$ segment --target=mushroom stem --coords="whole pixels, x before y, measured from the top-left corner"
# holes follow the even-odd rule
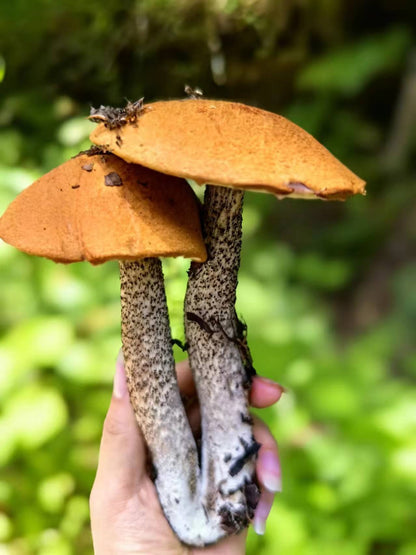
[[[164,513],[175,532],[182,541],[191,545],[201,545],[214,542],[224,534],[217,521],[210,522],[200,501],[200,474],[197,448],[181,400],[175,372],[168,315],[161,264],[158,259],[148,258],[133,262],[120,260],[122,335],[123,351],[130,398],[136,417],[149,449],[155,473],[155,483]]]
[[[203,229],[209,259],[204,263],[192,263],[185,302],[185,319],[186,337],[189,347],[189,358],[200,401],[202,425],[201,480],[201,495],[209,510],[215,510],[226,533],[236,533],[248,525],[258,500],[258,490],[254,477],[256,455],[260,445],[254,440],[248,406],[248,398],[252,369],[241,323],[237,319],[235,309],[236,290],[241,248],[243,191],[222,187],[206,186],[203,219]]]

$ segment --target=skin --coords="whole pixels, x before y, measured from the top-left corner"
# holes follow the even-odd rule
[[[245,551],[246,532],[227,538],[212,546],[204,548],[188,548],[179,541],[170,527],[162,511],[154,484],[147,474],[146,461],[146,446],[142,435],[137,426],[133,410],[130,405],[124,368],[119,361],[117,366],[112,399],[104,425],[97,472],[90,498],[92,536],[96,555],[146,554],[155,553],[159,555],[242,555]],[[266,425],[256,418],[254,426],[254,436],[262,445],[259,453],[256,470],[262,493],[256,513],[254,524],[259,533],[263,533],[265,520],[273,502],[274,493],[265,487],[269,484],[276,492],[276,484],[280,484],[280,467],[276,443]],[[199,409],[195,401],[195,389],[187,362],[177,364],[178,380],[182,395],[186,398],[187,412],[192,430],[197,433],[200,425]],[[250,398],[251,405],[260,408],[269,406],[278,401],[283,391],[280,385],[257,376],[253,381]]]

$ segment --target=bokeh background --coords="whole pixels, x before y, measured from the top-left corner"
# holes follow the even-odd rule
[[[416,3],[411,0],[88,0],[0,0],[0,214],[23,187],[90,144],[87,137],[93,125],[85,119],[91,105],[118,104],[144,96],[146,100],[183,97],[184,84],[201,87],[207,97],[237,100],[283,114],[312,133],[347,165],[368,182],[368,195],[341,203],[278,201],[267,195],[246,194],[244,243],[237,310],[246,319],[255,366],[264,375],[277,379],[288,389],[279,405],[264,415],[280,444],[284,490],[275,501],[265,537],[249,536],[248,554],[316,555],[416,554],[416,353],[416,184]],[[94,268],[82,263],[67,267],[23,255],[2,242],[0,252],[0,554],[83,555],[92,553],[87,500],[95,472],[101,427],[110,398],[114,363],[120,344],[118,265],[113,262]],[[164,265],[174,337],[183,338],[182,304],[187,264],[177,260]]]

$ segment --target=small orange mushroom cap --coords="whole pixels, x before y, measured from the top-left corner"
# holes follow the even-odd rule
[[[199,99],[188,99],[158,102],[144,106],[136,121],[115,129],[107,128],[104,123],[99,124],[90,137],[92,142],[107,149],[129,162],[138,163],[163,173],[191,179],[200,184],[206,183],[252,190],[268,191],[278,196],[301,196],[343,200],[349,196],[358,193],[364,194],[365,182],[354,174],[308,133],[282,116],[240,103]]]
[[[0,219],[0,238],[27,253],[46,257],[57,262],[67,263],[87,260],[93,264],[98,264],[110,259],[127,260],[150,257],[171,257],[184,256],[200,262],[206,260],[206,252],[200,228],[198,201],[189,185],[184,180],[161,174],[141,166],[129,164],[111,154],[104,153],[94,154],[82,153],[43,176],[26,189],[13,201]]]

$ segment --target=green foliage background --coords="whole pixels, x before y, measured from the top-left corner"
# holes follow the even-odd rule
[[[274,504],[265,537],[249,536],[248,554],[341,555],[382,554],[412,555],[416,553],[416,421],[414,380],[416,373],[416,239],[415,167],[416,80],[415,57],[416,4],[407,0],[211,0],[110,0],[106,1],[0,0],[0,212],[31,181],[88,145],[91,124],[85,120],[90,105],[124,104],[124,99],[182,97],[184,83],[202,87],[207,97],[234,99],[284,114],[313,134],[368,183],[368,196],[341,203],[278,201],[267,195],[246,195],[244,246],[237,307],[247,322],[255,366],[262,374],[279,380],[288,390],[277,407],[263,412],[279,442],[284,474],[284,490]],[[30,257],[0,243],[0,554],[62,555],[92,553],[88,518],[88,497],[95,471],[102,422],[109,402],[114,363],[120,344],[117,264],[93,268],[81,263],[66,267]],[[172,261],[165,264],[173,334],[182,338],[181,314],[187,263]]]

